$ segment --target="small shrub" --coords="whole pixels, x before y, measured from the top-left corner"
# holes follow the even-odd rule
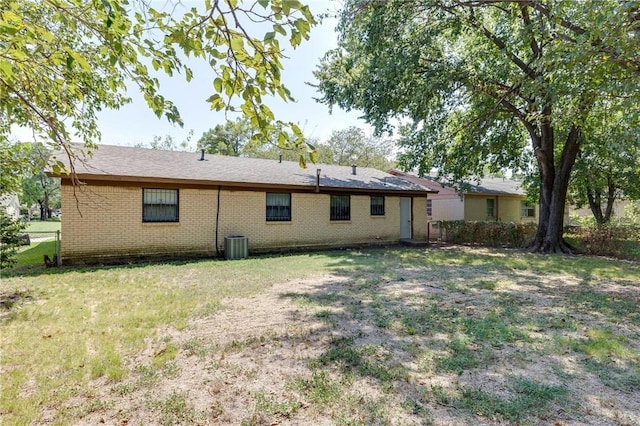
[[[17,220],[15,220],[8,216],[4,210],[0,208],[0,268],[3,269],[13,266],[16,261],[15,255],[16,256],[18,248],[22,243],[20,235],[25,228],[24,222]]]
[[[620,258],[636,259],[640,257],[640,226],[626,225],[620,225],[608,224],[610,225],[592,226],[584,226],[572,227],[568,229],[565,235],[571,243],[575,245],[580,251],[590,255],[610,256]]]

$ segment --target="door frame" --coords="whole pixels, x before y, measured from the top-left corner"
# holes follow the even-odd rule
[[[400,228],[399,232],[401,240],[407,239],[411,239],[413,234],[413,197],[400,197]],[[409,222],[408,231],[410,236],[403,236],[403,225],[406,218]],[[403,200],[409,200],[407,202]],[[405,210],[408,209],[408,211]]]

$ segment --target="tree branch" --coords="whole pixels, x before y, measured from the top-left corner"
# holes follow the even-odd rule
[[[520,8],[525,29],[530,37],[530,46],[534,56],[534,58],[539,59],[542,53],[540,46],[537,42],[531,29],[532,25],[528,9],[528,5],[524,4],[521,4]]]
[[[599,52],[608,55],[614,63],[621,66],[626,69],[630,69],[635,73],[640,73],[640,61],[629,58],[622,57],[616,48],[605,45],[602,39],[598,38],[590,42],[591,46],[598,48]],[[560,18],[556,20],[562,27],[577,35],[589,35],[589,31],[571,22],[565,18]],[[529,6],[533,8],[551,21],[555,20],[548,6],[536,1],[528,0]],[[557,37],[566,41],[576,41],[568,37]]]

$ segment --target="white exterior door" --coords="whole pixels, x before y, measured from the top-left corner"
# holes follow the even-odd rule
[[[411,239],[411,231],[412,227],[411,220],[411,201],[412,201],[410,197],[400,197],[400,239]]]

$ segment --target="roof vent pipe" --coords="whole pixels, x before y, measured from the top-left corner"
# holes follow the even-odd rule
[[[204,161],[205,159],[205,149],[201,149],[201,159],[200,157],[199,161]]]
[[[315,192],[320,192],[320,179],[321,169],[317,169],[316,172],[316,188]]]
[[[356,165],[352,165],[352,175],[356,175],[356,167],[357,167]]]

